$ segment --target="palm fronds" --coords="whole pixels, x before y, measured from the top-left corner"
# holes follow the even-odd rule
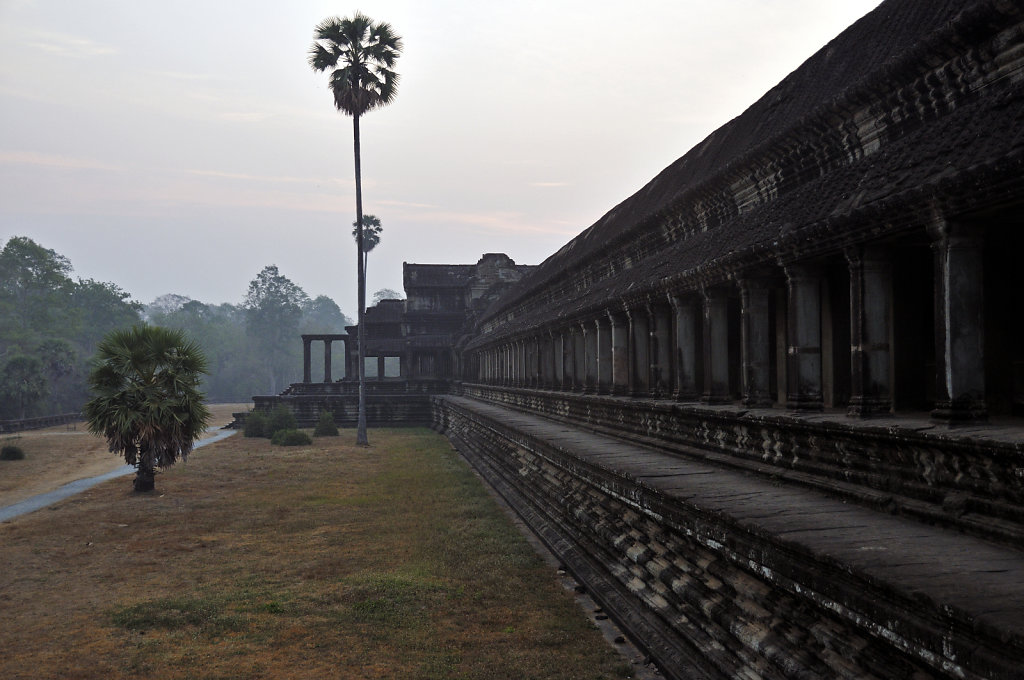
[[[94,396],[85,406],[83,411],[90,431],[106,438],[111,452],[122,452],[127,463],[149,470],[173,464],[190,453],[196,440],[204,431],[211,417],[199,388],[202,375],[208,372],[206,359],[201,349],[180,331],[154,326],[143,325],[112,332],[99,344],[88,382]]]

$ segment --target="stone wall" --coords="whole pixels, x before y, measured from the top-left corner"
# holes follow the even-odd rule
[[[732,405],[687,404],[666,400],[620,398],[470,384],[461,386],[460,394],[543,416],[566,424],[721,465],[738,468],[816,489],[883,512],[900,514],[1012,545],[1024,546],[1024,424],[959,430],[936,426],[924,417],[895,417],[867,420],[850,420],[843,414],[802,414]]]
[[[468,398],[440,397],[433,400],[435,425],[499,490],[608,612],[648,650],[668,678],[1016,678],[1024,664],[1024,631],[1019,620],[1008,625],[985,620],[986,602],[977,602],[973,613],[943,601],[941,588],[907,584],[863,559],[837,559],[828,533],[805,526],[806,534],[778,534],[764,521],[745,521],[716,507],[712,499],[729,493],[754,497],[755,505],[781,504],[792,516],[777,527],[820,515],[841,504],[821,497],[805,508],[792,504],[797,495],[781,495],[777,501],[758,491],[774,488],[771,479],[747,481],[739,493],[728,479],[721,488],[683,498],[658,487],[656,479],[669,477],[664,458],[654,466],[660,470],[647,481],[592,459],[603,443],[571,432],[556,441],[551,429],[535,423],[532,431],[507,414]],[[622,442],[612,443],[604,460],[628,457],[636,468],[645,453]],[[939,559],[957,540],[937,533],[932,555],[920,555],[921,560]],[[885,551],[879,535],[864,535],[864,547]],[[855,525],[869,534],[880,530],[862,517]],[[901,520],[891,519],[887,540],[893,540]],[[1020,588],[1004,594],[1015,598]]]

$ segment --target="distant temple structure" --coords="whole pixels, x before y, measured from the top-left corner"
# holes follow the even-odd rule
[[[537,267],[517,265],[504,255],[486,255],[475,265],[405,265],[406,301],[386,301],[367,312],[371,423],[428,424],[443,432],[670,678],[1024,678],[1024,98],[1024,4],[1017,0],[887,0],[803,63],[801,67]],[[320,408],[331,408],[342,422],[354,420],[353,380],[310,380],[308,335],[305,380],[280,396],[256,398],[257,408],[288,402],[311,423]]]
[[[406,300],[383,300],[367,309],[363,319],[366,324],[365,374],[368,380],[368,421],[372,424],[428,425],[431,419],[428,395],[448,392],[453,382],[463,378],[462,349],[472,335],[477,317],[535,266],[518,265],[504,253],[485,253],[475,265],[403,263],[403,277]],[[357,326],[350,326],[345,334],[303,334],[303,382],[294,384],[279,396],[254,396],[256,408],[262,411],[282,402],[290,407],[304,427],[314,425],[321,411],[331,411],[340,424],[354,424],[357,410]],[[324,376],[312,375],[312,356],[314,344],[323,344]],[[343,352],[340,366],[334,359],[336,346]]]

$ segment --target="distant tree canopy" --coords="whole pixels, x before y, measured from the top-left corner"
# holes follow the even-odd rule
[[[68,258],[25,237],[17,236],[8,239],[0,253],[0,373],[6,377],[0,381],[0,419],[11,419],[77,410],[87,397],[85,382],[88,362],[100,338],[111,330],[130,326],[140,321],[141,306],[115,284],[86,279],[71,279],[73,268]],[[11,381],[16,373],[24,381],[18,386]]]
[[[377,304],[384,300],[390,299],[397,300],[404,299],[405,296],[392,289],[388,288],[382,288],[374,293],[372,297],[373,304]]]
[[[267,265],[250,284],[244,303],[248,331],[260,352],[261,362],[268,380],[269,393],[276,394],[301,365],[301,359],[297,362],[295,348],[299,347],[298,332],[303,313],[303,307],[309,304],[308,295],[288,278],[280,274],[276,265]]]
[[[254,395],[280,392],[287,384],[302,378],[302,333],[343,333],[352,322],[331,298],[321,295],[312,299],[273,265],[264,268],[251,283],[242,304],[207,304],[179,294],[165,293],[144,308],[115,284],[86,279],[72,279],[73,268],[67,258],[24,237],[12,237],[0,252],[0,420],[76,411],[89,399],[86,381],[91,360],[101,339],[113,330],[131,328],[144,319],[152,324],[180,330],[201,348],[208,361],[209,374],[204,376],[200,388],[210,402],[246,402]]]

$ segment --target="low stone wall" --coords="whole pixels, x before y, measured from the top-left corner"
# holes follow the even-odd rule
[[[460,394],[548,417],[615,437],[764,474],[825,491],[882,511],[907,515],[931,523],[955,527],[972,534],[1016,546],[1024,545],[1024,427],[980,426],[959,429],[928,422],[927,416],[857,420],[838,414],[792,414],[779,410],[602,396],[468,384],[460,386]]]
[[[868,576],[861,569],[805,547],[809,544],[785,540],[695,503],[682,501],[514,426],[465,398],[437,397],[432,400],[434,424],[503,495],[610,614],[644,646],[669,678],[1016,678],[1024,664],[1024,643],[1018,631],[1000,630],[923,595]]]
[[[323,410],[333,412],[335,423],[340,427],[353,427],[357,424],[358,408],[358,395],[286,395],[272,397],[254,397],[254,409],[258,411],[268,411],[280,404],[289,407],[295,415],[299,427],[315,427]],[[366,412],[368,426],[406,427],[427,426],[431,422],[429,395],[423,394],[367,394]],[[243,416],[240,421],[236,416],[235,427],[244,425],[244,414],[238,414]]]
[[[371,379],[366,381],[367,423],[372,426],[412,427],[429,425],[431,417],[429,398],[431,394],[446,393],[450,381],[444,380]],[[255,411],[269,411],[279,405],[287,406],[294,414],[300,427],[315,427],[323,410],[331,411],[334,415],[335,423],[342,427],[355,427],[358,415],[358,381],[343,380],[327,383],[294,383],[279,395],[252,397]],[[235,413],[231,427],[240,428],[244,426],[246,413]]]
[[[81,420],[82,416],[80,412],[70,413],[17,420],[0,421],[0,434],[12,433],[14,432],[38,429],[75,422]]]

